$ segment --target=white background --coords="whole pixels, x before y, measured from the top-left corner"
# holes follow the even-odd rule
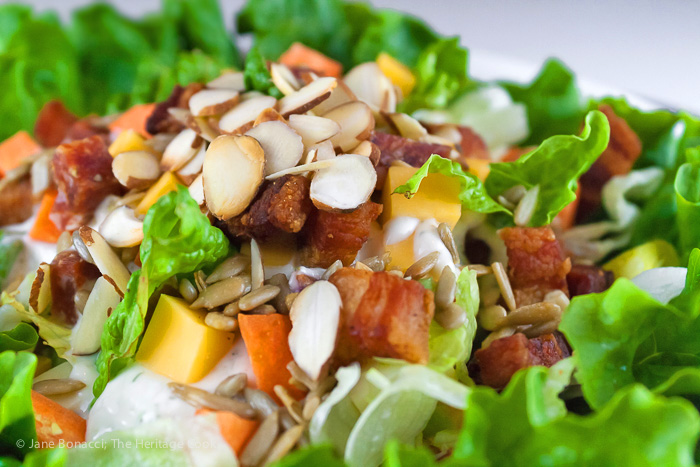
[[[517,0],[373,0],[375,6],[397,8],[420,16],[443,35],[461,35],[463,44],[472,50],[470,69],[474,75],[481,78],[503,77],[528,79],[545,58],[555,55],[563,60],[583,78],[641,95],[671,107],[690,109],[700,115],[700,1],[696,0],[606,0]],[[29,0],[24,2],[42,9],[51,8],[58,9],[66,19],[71,8],[89,3],[89,0]],[[112,0],[122,11],[137,14],[157,9],[160,0]],[[234,13],[243,4],[243,0],[221,0],[228,27],[232,27]],[[503,57],[515,67],[503,66]]]

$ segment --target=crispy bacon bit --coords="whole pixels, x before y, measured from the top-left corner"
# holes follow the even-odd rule
[[[427,129],[429,133],[438,136],[444,137],[455,142],[458,150],[463,158],[475,158],[479,159],[490,160],[488,149],[482,138],[474,131],[470,127],[453,124],[434,124],[422,122],[420,123]]]
[[[78,314],[75,304],[75,295],[87,282],[97,279],[100,275],[98,268],[82,259],[75,250],[65,250],[56,256],[50,265],[51,294],[52,300],[51,313],[72,326],[78,321]]]
[[[19,179],[9,182],[0,190],[0,226],[10,225],[23,222],[32,216],[32,186],[30,176],[24,176]]]
[[[614,176],[628,174],[635,162],[641,154],[642,146],[640,139],[623,118],[617,116],[609,105],[601,105],[599,110],[605,114],[610,124],[610,140],[607,148],[590,168],[579,180],[582,189],[580,203],[576,218],[579,223],[585,220],[599,208],[601,199],[601,191],[605,183]]]
[[[74,123],[68,131],[63,141],[61,142],[65,143],[80,140],[94,136],[99,136],[104,139],[107,144],[110,131],[107,127],[97,124],[94,117],[87,117]]]
[[[554,233],[550,227],[514,227],[501,229],[499,235],[506,245],[508,258],[508,273],[518,306],[528,305],[542,301],[547,292],[557,289],[561,290],[568,294],[566,276],[571,268],[571,261],[565,254]]]
[[[168,109],[176,107],[183,108],[188,108],[188,105],[190,97],[205,87],[199,83],[192,83],[184,87],[176,85],[168,98],[164,101],[157,104],[146,122],[146,128],[147,132],[153,135],[160,133],[175,133],[179,132],[185,128],[183,124],[172,117],[168,111]]]
[[[108,152],[106,142],[99,136],[92,137],[64,144],[57,147],[53,160],[54,177],[56,181],[59,193],[50,217],[60,230],[74,230],[84,223],[93,213],[96,208],[108,194],[120,194],[122,190],[120,185],[112,173],[112,158]]]
[[[64,139],[73,125],[79,120],[74,114],[67,109],[61,101],[53,100],[46,103],[42,108],[38,114],[34,129],[34,134],[38,142],[45,147],[54,147],[61,143]]]
[[[378,177],[376,186],[379,190],[383,187],[386,174],[393,161],[400,160],[405,162],[414,167],[421,167],[433,153],[448,158],[451,152],[451,147],[444,145],[420,142],[399,136],[380,132],[375,132],[371,138],[371,142],[377,145],[381,152],[379,162],[376,167]]]
[[[550,367],[559,361],[570,356],[570,351],[563,337],[559,333],[543,335],[529,340],[524,334],[518,333],[494,341],[487,347],[476,351],[474,357],[479,373],[480,382],[497,389],[503,388],[507,385],[514,373],[523,368],[539,365]]]
[[[610,271],[606,271],[594,265],[588,265],[576,264],[572,266],[571,271],[567,274],[566,279],[571,297],[592,293],[597,293],[605,291],[611,286],[614,279],[614,274]]]
[[[314,210],[307,223],[307,244],[303,252],[304,264],[310,267],[328,267],[339,258],[347,266],[353,262],[358,252],[369,237],[371,223],[376,220],[382,211],[382,205],[368,201],[353,211],[348,213],[333,212]]]
[[[343,304],[341,311],[341,325],[336,353],[338,363],[342,365],[376,356],[402,359],[414,363],[427,363],[429,355],[428,339],[429,335],[429,326],[434,314],[433,292],[427,290],[418,282],[404,279],[385,272],[374,272],[343,267],[331,276],[330,281],[338,288]]]

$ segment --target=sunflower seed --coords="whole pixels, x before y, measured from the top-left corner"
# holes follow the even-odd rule
[[[504,198],[514,205],[518,204],[526,194],[528,190],[527,190],[525,186],[521,185],[516,185],[505,191],[502,195]]]
[[[355,269],[369,271],[369,272],[373,272],[373,269],[368,266],[362,262],[358,261],[357,261],[354,266]]]
[[[239,298],[250,290],[250,282],[245,280],[237,276],[214,283],[201,292],[198,298],[192,304],[192,308],[205,308],[209,309],[229,303]]]
[[[448,306],[455,301],[456,291],[456,277],[450,266],[445,266],[438,281],[435,296],[435,301],[438,306],[443,308]]]
[[[274,392],[282,402],[289,412],[292,417],[299,423],[303,423],[302,410],[301,405],[291,396],[286,388],[280,385],[274,385]]]
[[[465,322],[467,318],[465,310],[455,303],[451,303],[446,307],[435,315],[436,321],[444,328],[449,330],[458,328]]]
[[[536,186],[527,191],[527,192],[517,204],[514,213],[514,221],[517,226],[526,226],[530,221],[537,206],[539,191],[539,185]]]
[[[250,259],[243,255],[237,255],[227,259],[214,269],[210,275],[206,279],[206,284],[211,284],[218,281],[238,275],[248,266]]]
[[[257,415],[256,411],[249,403],[239,400],[213,394],[201,389],[178,383],[172,382],[167,384],[175,394],[184,401],[197,408],[207,408],[217,410],[228,411],[247,419],[255,419]]]
[[[79,230],[75,230],[72,235],[72,243],[78,253],[83,260],[89,263],[94,264],[94,260],[83,240],[81,238]]]
[[[259,413],[266,417],[279,409],[279,407],[273,399],[266,393],[258,389],[246,387],[243,391],[244,399]]]
[[[239,394],[247,385],[247,377],[246,373],[237,373],[239,374],[232,375],[223,380],[215,389],[215,394],[218,395],[231,398]]]
[[[561,320],[557,319],[553,320],[534,325],[522,331],[529,338],[533,338],[538,337],[544,334],[550,334],[556,331],[558,328],[560,321]]]
[[[454,263],[459,265],[460,259],[459,254],[457,248],[452,232],[448,224],[443,222],[438,225],[438,231],[440,238],[450,254]]]
[[[516,309],[516,304],[515,299],[509,279],[504,268],[502,264],[498,262],[494,262],[491,266],[495,277],[497,281],[503,297],[508,307],[511,311]]]
[[[238,315],[240,311],[240,309],[238,305],[238,301],[235,301],[225,306],[222,312],[225,316],[234,317]]]
[[[179,291],[181,296],[189,303],[194,302],[197,298],[198,292],[195,286],[187,279],[183,278],[179,284]]]
[[[332,265],[328,267],[321,277],[322,280],[328,280],[335,272],[343,267],[343,264],[341,260],[336,260]]]
[[[317,383],[312,380],[298,365],[293,359],[287,366],[287,368],[294,379],[298,381],[308,389],[316,387]]]
[[[263,286],[254,290],[240,298],[239,305],[240,310],[245,311],[249,311],[257,307],[266,303],[277,296],[280,292],[280,288],[273,285],[263,285]]]
[[[272,276],[266,282],[270,285],[276,286],[280,289],[280,293],[269,302],[279,313],[285,314],[289,314],[289,308],[287,308],[285,298],[291,291],[288,280],[285,274],[280,273]]]
[[[280,459],[292,450],[301,437],[306,427],[302,425],[297,425],[285,431],[274,444],[269,451],[264,463],[267,465]]]
[[[240,456],[240,462],[243,467],[254,466],[260,465],[278,436],[279,430],[279,411],[275,411],[265,418],[255,433],[251,438]]]
[[[32,389],[41,394],[47,396],[69,394],[80,390],[86,387],[86,384],[81,381],[65,378],[67,379],[46,379],[33,384]]]
[[[271,305],[267,304],[263,304],[247,312],[247,314],[258,315],[267,315],[274,314],[276,313],[276,309]]]
[[[435,251],[420,259],[414,263],[405,271],[404,276],[409,277],[413,279],[419,279],[430,273],[431,270],[433,269],[439,258],[439,252]]]
[[[489,331],[494,331],[504,324],[504,320],[507,314],[506,310],[501,305],[492,305],[481,309],[477,316],[481,327]]]
[[[285,298],[285,304],[288,309],[291,309],[292,306],[294,301],[298,295],[298,293],[289,293]]]
[[[207,286],[205,280],[205,276],[204,272],[200,270],[201,271],[197,271],[193,274],[196,287],[200,293],[205,289],[207,288]]]
[[[469,265],[466,267],[470,270],[476,271],[477,275],[478,276],[476,277],[485,275],[490,274],[493,272],[491,267],[486,265],[476,264],[471,264],[473,265]]]
[[[386,267],[386,264],[384,260],[384,256],[374,256],[369,258],[364,259],[361,263],[367,266],[371,271],[377,272],[384,271]]]
[[[546,294],[543,301],[557,304],[559,306],[563,313],[569,305],[570,301],[566,294],[562,291],[557,289],[551,291]]]
[[[516,330],[514,327],[507,326],[501,328],[496,331],[489,334],[484,340],[481,345],[482,349],[486,348],[495,340],[515,334]]]
[[[308,421],[313,417],[313,415],[319,406],[321,401],[319,395],[314,395],[306,398],[305,403],[303,407],[302,414],[303,418]]]
[[[238,327],[238,323],[236,319],[232,317],[226,316],[220,312],[209,312],[205,317],[205,324],[210,327],[219,330],[229,332],[235,331]]]
[[[537,324],[557,319],[559,319],[561,315],[561,310],[558,305],[548,302],[541,302],[521,307],[509,313],[506,318],[504,324],[512,326],[523,325]]]
[[[264,283],[264,270],[262,258],[258,243],[252,238],[250,248],[251,246],[251,285],[253,290],[262,287]]]
[[[287,430],[295,426],[297,426],[297,422],[290,416],[288,410],[285,408],[281,408],[280,413],[280,424],[283,430]]]

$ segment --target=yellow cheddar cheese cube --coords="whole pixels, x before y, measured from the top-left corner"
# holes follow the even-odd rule
[[[136,356],[136,360],[151,370],[181,383],[192,383],[198,381],[208,374],[216,365],[233,347],[236,334],[215,329],[205,324],[206,311],[194,310],[184,301],[167,295],[161,295]]]
[[[394,268],[398,268],[402,271],[404,271],[415,262],[414,243],[414,235],[412,234],[407,238],[399,242],[385,246],[385,250],[391,254],[391,261],[388,267],[389,269]]]
[[[383,74],[389,78],[393,84],[400,88],[404,97],[409,95],[415,85],[416,80],[414,75],[408,67],[386,53],[383,52],[377,57],[376,62]]]
[[[430,174],[422,180],[419,190],[411,199],[407,199],[403,194],[392,194],[397,187],[404,184],[418,169],[410,167],[393,166],[389,168],[382,194],[384,207],[383,216],[384,224],[394,217],[405,216],[414,217],[422,220],[435,219],[440,223],[445,222],[453,229],[461,215],[462,206],[459,199],[460,185],[459,180],[440,174]]]
[[[113,158],[122,153],[132,151],[152,151],[150,147],[145,144],[145,138],[133,129],[128,129],[121,132],[116,138],[113,143],[109,146],[108,151]]]
[[[468,171],[479,178],[483,183],[490,172],[490,162],[489,160],[474,158],[467,158],[466,160],[468,167]]]
[[[181,183],[177,176],[171,172],[165,172],[156,183],[151,186],[146,193],[145,197],[143,198],[135,209],[136,214],[141,215],[145,215],[152,205],[156,203],[160,197],[172,191],[177,191],[177,185]]]

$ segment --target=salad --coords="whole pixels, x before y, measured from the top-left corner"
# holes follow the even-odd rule
[[[623,96],[583,97],[572,72],[557,59],[548,60],[532,83],[482,82],[468,75],[468,51],[409,15],[338,0],[250,0],[236,16],[237,34],[253,37],[248,53],[239,53],[214,1],[164,0],[162,12],[133,20],[100,3],[76,11],[70,23],[14,5],[0,6],[0,80],[7,84],[1,107],[0,191],[0,466],[190,465],[303,466],[695,465],[700,419],[700,119],[688,113],[634,108]]]

